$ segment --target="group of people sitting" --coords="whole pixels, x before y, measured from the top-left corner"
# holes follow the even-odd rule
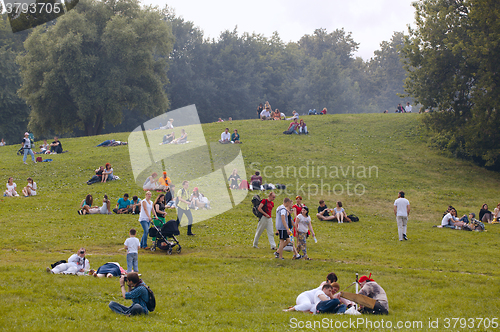
[[[162,142],[159,143],[159,145],[170,144],[183,144],[188,142],[187,139],[188,136],[184,129],[181,129],[181,135],[177,140],[175,137],[175,133],[172,129],[172,132],[169,134],[165,134],[163,137]]]
[[[36,194],[37,189],[37,185],[31,177],[27,177],[27,184],[21,191],[21,192],[24,197],[35,196]],[[4,192],[4,197],[15,197],[20,196],[17,191],[17,186],[15,182],[13,182],[13,177],[9,177],[6,187],[7,188]]]
[[[389,308],[387,296],[385,290],[369,276],[363,276],[357,281],[361,287],[358,293],[376,301],[372,308],[360,306],[356,309],[356,303],[341,296],[339,283],[336,274],[333,272],[327,275],[326,281],[322,282],[319,287],[300,293],[296,299],[296,305],[283,310],[284,312],[297,311],[316,314],[351,314],[358,315],[362,313],[367,314],[388,314]]]
[[[347,215],[341,201],[337,201],[335,209],[328,208],[324,200],[320,200],[319,205],[317,209],[318,213],[316,215],[319,220],[326,221],[336,221],[339,223],[347,222],[351,222],[351,219]]]
[[[297,118],[294,118],[292,122],[290,124],[287,130],[282,133],[285,134],[307,134],[309,133],[306,125],[303,119],[300,119],[300,122],[298,122]]]
[[[481,231],[485,230],[485,223],[493,224],[500,223],[500,203],[498,203],[493,213],[488,210],[488,204],[483,204],[479,212],[479,219],[476,219],[476,214],[472,212],[459,218],[457,211],[454,207],[450,205],[447,210],[444,214],[440,225],[433,227],[466,230],[470,230]]]
[[[238,133],[237,129],[234,129],[234,131],[231,135],[229,132],[229,128],[225,128],[225,131],[221,133],[221,138],[219,141],[219,143],[224,144],[230,144],[228,143],[237,144],[241,144],[240,137],[239,133]]]
[[[95,170],[95,174],[92,178],[87,181],[88,186],[89,185],[100,182],[104,183],[110,181],[114,180],[119,179],[119,177],[113,174],[113,168],[112,168],[110,163],[106,163],[105,166],[101,166],[96,169]]]
[[[44,139],[42,144],[39,146],[40,150],[39,152],[35,152],[35,154],[55,154],[62,153],[63,151],[62,144],[58,139],[58,137],[54,137],[54,141],[51,143],[49,145],[46,139]]]

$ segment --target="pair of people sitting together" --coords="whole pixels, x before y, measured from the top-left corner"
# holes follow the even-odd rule
[[[308,134],[308,131],[307,126],[304,121],[304,120],[301,119],[299,124],[297,117],[296,119],[295,117],[292,122],[290,124],[287,130],[282,133],[285,134]]]
[[[219,143],[224,144],[230,144],[228,143],[237,144],[241,144],[240,137],[240,136],[236,128],[232,134],[229,134],[229,128],[225,128],[225,130],[222,134],[221,132],[221,138],[219,141]]]
[[[344,209],[341,201],[337,201],[335,209],[329,209],[325,203],[324,200],[320,200],[319,203],[318,212],[316,215],[319,220],[326,221],[338,221],[338,223],[343,223],[344,221],[351,222],[351,219],[347,215]]]

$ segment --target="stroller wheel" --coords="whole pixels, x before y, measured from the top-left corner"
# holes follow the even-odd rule
[[[152,247],[151,248],[150,250],[153,252],[156,251],[156,247],[154,246]]]
[[[172,249],[169,249],[167,252],[168,255],[171,255],[172,253]]]
[[[177,251],[178,254],[182,253],[181,252],[181,248],[182,247],[178,246]]]

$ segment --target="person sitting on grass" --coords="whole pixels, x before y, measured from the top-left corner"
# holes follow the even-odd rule
[[[373,299],[377,301],[376,302],[374,308],[372,309],[365,307],[360,310],[361,313],[368,314],[388,314],[389,307],[388,302],[387,296],[385,290],[372,279],[370,278],[372,273],[368,276],[362,276],[359,280],[359,284],[361,285],[361,289],[358,294],[364,295]]]
[[[40,152],[36,153],[38,154],[41,154],[50,153],[50,145],[48,144],[46,139],[44,139],[42,145],[38,146],[40,147]]]
[[[91,214],[112,214],[111,209],[111,205],[107,195],[104,195],[103,200],[103,204],[101,207],[97,207],[99,206],[89,208],[88,213]]]
[[[146,190],[156,190],[158,187],[159,186],[157,176],[159,175],[155,172],[153,172],[151,176],[147,177],[143,185],[143,189]]]
[[[251,184],[251,190],[257,190],[261,189],[263,178],[262,180],[262,176],[260,176],[260,172],[256,171],[254,175],[252,175],[250,180]]]
[[[292,110],[292,117],[285,119],[288,120],[297,120],[299,119],[299,115],[297,111],[296,113],[295,109],[293,112]]]
[[[36,184],[31,177],[28,177],[27,180],[28,183],[26,187],[23,188],[22,192],[25,197],[34,196],[36,195],[37,186]]]
[[[338,201],[336,206],[333,210],[333,212],[338,222],[339,223],[343,223],[344,219],[344,217],[347,218],[344,208],[342,206],[342,202],[340,201]]]
[[[439,228],[446,228],[457,229],[462,227],[465,223],[465,222],[459,220],[456,209],[452,207],[449,211],[443,218],[440,226],[436,226]]]
[[[6,141],[5,143],[4,139],[3,137],[0,141],[0,146],[6,146]]]
[[[89,214],[89,210],[92,206],[93,202],[93,198],[91,194],[88,194],[84,200],[83,199],[80,206],[80,210],[78,210],[78,214],[81,215]]]
[[[87,184],[90,185],[95,183],[102,182],[102,175],[104,171],[104,166],[101,166],[96,169],[95,170],[95,174],[92,178],[87,181]]]
[[[322,115],[323,115],[327,114],[327,108],[323,108],[323,110],[319,113]]]
[[[237,174],[237,170],[235,167],[232,172],[228,180],[230,183],[230,188],[233,189],[238,189],[239,187],[239,185],[238,180],[242,181],[241,180],[240,176]]]
[[[165,193],[168,189],[168,186],[172,183],[171,179],[167,176],[167,172],[165,171],[163,171],[163,175],[158,181],[158,185],[157,189],[160,190],[165,191]]]
[[[479,213],[479,220],[483,222],[484,223],[492,223],[493,219],[493,214],[488,209],[488,205],[484,203]]]
[[[119,214],[123,214],[128,213],[129,207],[131,203],[132,202],[128,199],[129,197],[128,193],[125,193],[123,197],[123,198],[118,199],[116,206],[113,210],[114,213]]]
[[[187,138],[188,136],[184,129],[181,129],[181,137],[177,138],[179,139],[175,139],[169,144],[182,144],[187,143]]]
[[[326,221],[337,219],[335,215],[331,215],[328,213],[332,210],[328,209],[328,208],[324,201],[325,200],[320,200],[319,203],[318,212],[316,215],[319,220]]]
[[[13,182],[13,177],[9,177],[8,181],[6,185],[7,188],[5,192],[4,193],[4,197],[10,197],[19,196],[19,195],[16,190],[17,188],[17,186],[15,182]]]
[[[232,135],[231,133],[231,143],[236,144],[241,144],[240,137],[239,133],[238,132],[236,128],[233,133]]]
[[[54,140],[50,145],[50,152],[53,153],[57,153],[55,154],[61,153],[63,152],[62,143],[59,141],[57,135],[55,138],[54,136]]]
[[[83,275],[90,270],[90,265],[88,260],[85,256],[87,250],[83,247],[79,249],[77,253],[69,257],[68,262],[57,265],[51,269],[51,268],[47,267],[46,270],[48,273],[57,274],[64,274]]]
[[[138,214],[140,213],[141,201],[138,197],[134,195],[131,202],[130,203],[127,213]]]
[[[110,163],[106,163],[105,166],[105,168],[102,174],[102,178],[101,182],[106,183],[104,182],[110,181],[115,179],[115,177],[113,174],[113,168],[112,168]]]
[[[301,119],[298,128],[299,126],[299,134],[308,134],[308,131],[307,126],[304,121],[305,120]]]
[[[198,187],[195,187],[190,198],[191,203],[190,208],[193,209],[197,210],[200,208],[206,209],[210,209],[209,200],[201,193],[199,191]]]
[[[273,115],[273,120],[281,120],[281,111],[280,113],[279,109],[277,109],[273,112],[272,117]]]
[[[499,223],[500,221],[500,203],[498,203],[496,208],[494,209],[493,218],[494,218],[492,222],[493,223]]]
[[[298,124],[297,119],[294,119],[290,124],[287,130],[282,133],[287,134],[298,134],[297,130],[299,126],[299,122]]]
[[[113,301],[109,302],[109,308],[116,313],[128,316],[140,315],[149,313],[147,306],[149,299],[149,295],[148,291],[145,286],[145,285],[136,272],[130,272],[125,276],[120,277],[120,286],[122,295],[124,299],[129,299],[133,301],[132,305],[128,307],[125,306]],[[125,283],[127,283],[129,292],[126,292],[125,287]]]
[[[220,138],[219,143],[223,144],[227,144],[231,142],[231,134],[229,134],[229,129],[227,128],[225,128],[225,131],[221,133],[221,140]]]
[[[163,138],[162,143],[161,141],[160,145],[167,144],[171,143],[175,138],[175,133],[173,130],[172,133],[167,135],[164,135]]]

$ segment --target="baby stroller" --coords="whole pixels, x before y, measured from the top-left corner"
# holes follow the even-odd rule
[[[178,225],[176,220],[170,220],[161,226],[160,227],[161,223],[153,222],[149,231],[149,236],[153,238],[153,244],[150,251],[154,251],[158,248],[167,251],[167,255],[171,255],[174,248],[177,246],[176,252],[180,254],[182,248],[175,236],[180,234],[178,229]],[[170,238],[172,241],[167,240]]]

